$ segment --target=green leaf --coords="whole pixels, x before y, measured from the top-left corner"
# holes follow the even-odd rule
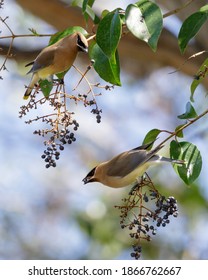
[[[200,174],[202,166],[202,160],[200,152],[197,148],[196,146],[189,142],[180,142],[172,141],[170,144],[170,152],[171,158],[176,159],[184,160],[185,164],[182,165],[174,164],[174,168],[176,172],[184,182],[188,185],[192,184],[198,177]]]
[[[145,0],[141,0],[143,1],[140,1],[135,4],[131,4],[127,7],[125,15],[126,19],[126,24],[128,28],[134,36],[144,41],[149,44],[149,45],[153,51],[156,51],[157,47],[158,40],[160,36],[162,30],[163,24],[163,19],[161,11],[159,7],[154,3],[150,1]]]
[[[186,110],[185,113],[182,114],[177,117],[180,119],[189,119],[194,118],[198,116],[194,108],[190,102],[187,102],[186,106]]]
[[[106,81],[116,85],[121,85],[120,78],[120,67],[118,54],[117,52],[110,58],[104,53],[98,45],[98,44],[94,42],[90,45],[89,50],[89,54],[91,59],[94,60],[94,67],[99,76]]]
[[[84,16],[86,21],[88,20],[88,16],[92,19],[95,24],[98,24],[100,20],[99,18],[94,12],[92,8],[92,4],[93,5],[95,1],[93,0],[74,0],[73,2],[72,0],[71,6],[73,6],[77,7],[82,8],[82,12]]]
[[[65,74],[69,71],[70,67],[69,69],[63,72],[55,74],[57,75],[55,76],[57,76],[59,80],[64,79]]]
[[[191,93],[190,98],[191,102],[194,102],[194,98],[193,97],[196,89],[201,82],[200,79],[196,78],[196,80],[195,78],[191,84],[190,89]]]
[[[40,86],[44,96],[47,98],[48,98],[53,87],[53,82],[46,79],[44,80],[40,80],[39,83]]]
[[[161,133],[161,130],[157,129],[153,129],[149,131],[146,135],[144,139],[142,144],[147,144],[156,140],[158,135]]]
[[[182,138],[183,138],[183,131],[179,129],[185,125],[183,124],[181,125],[180,125],[175,128],[176,136]]]
[[[116,11],[108,13],[100,22],[98,26],[96,37],[96,40],[98,45],[106,56],[110,58],[114,55],[121,37],[121,22],[118,10],[116,10]]]
[[[191,92],[190,100],[193,102],[194,102],[193,96],[194,96],[195,91],[198,86],[204,79],[208,74],[208,57],[202,64],[200,68],[199,69],[199,70],[195,76],[195,78],[192,83],[190,88]]]
[[[82,13],[85,13],[86,11],[87,6],[88,4],[88,0],[83,0],[82,7]]]
[[[70,27],[62,31],[56,33],[52,36],[51,37],[48,45],[51,45],[55,43],[61,39],[67,36],[76,32],[79,32],[86,36],[87,35],[88,35],[87,31],[83,28],[79,26],[72,26],[74,27]]]
[[[136,5],[131,4],[127,7],[126,11],[125,16],[126,14],[126,24],[128,28],[134,36],[148,43],[148,39],[149,40],[151,36],[148,30],[146,23],[145,23],[143,15],[141,11]]]
[[[104,18],[106,15],[110,13],[110,11],[106,9],[104,9],[101,14],[101,18]]]
[[[194,13],[187,18],[183,23],[179,32],[178,38],[178,42],[181,53],[184,53],[185,50],[189,41],[195,36],[205,22],[208,18],[208,5],[206,5],[202,7],[198,12]]]
[[[95,1],[96,0],[83,0],[82,9],[83,12],[86,12],[87,8],[88,7],[92,7]]]

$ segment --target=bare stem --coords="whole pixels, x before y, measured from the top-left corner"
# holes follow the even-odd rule
[[[163,15],[163,18],[165,18],[172,15],[177,13],[181,11],[181,10],[185,8],[193,2],[195,0],[190,0],[188,1],[183,5],[173,10],[168,12]]]
[[[185,129],[191,125],[196,122],[207,114],[208,114],[208,110],[205,110],[204,112],[195,118],[191,120],[190,119],[187,123],[180,127],[175,131],[170,134],[172,135],[170,135],[157,146],[159,147],[161,146],[170,139],[175,136],[177,136],[178,133],[183,131]],[[162,131],[164,131],[163,129]],[[169,131],[168,133],[170,133]]]
[[[48,37],[54,35],[52,34],[16,34],[12,33],[12,35],[2,36],[0,36],[0,39],[11,39],[9,38],[13,39],[17,38],[30,37]]]

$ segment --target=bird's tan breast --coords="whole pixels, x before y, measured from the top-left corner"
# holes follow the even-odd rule
[[[69,48],[68,49],[61,47],[59,47],[56,53],[54,58],[54,62],[52,66],[55,72],[53,73],[59,73],[67,70],[71,67],[74,62],[74,61],[76,58],[77,53],[77,49],[73,49],[73,50]],[[57,71],[59,72],[56,72]]]
[[[72,65],[73,64],[77,54],[77,48],[72,48],[64,46],[60,45],[62,46],[57,46],[52,49],[50,57],[50,63],[41,69],[38,70],[38,76],[42,79],[44,79],[51,75],[63,72],[69,69]],[[40,63],[40,61],[45,55],[45,53],[43,53],[38,59],[38,63]]]

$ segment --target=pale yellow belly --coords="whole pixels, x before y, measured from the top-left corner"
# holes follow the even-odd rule
[[[119,188],[124,187],[134,183],[138,177],[142,176],[148,168],[152,163],[152,161],[150,165],[150,163],[142,164],[144,165],[140,166],[126,176],[124,177],[117,177],[105,178],[104,182],[101,182],[105,185],[110,186],[108,187]]]
[[[37,72],[40,79],[47,79],[52,75],[60,73],[65,71],[69,69],[67,67],[66,69],[64,68],[59,69],[52,67],[54,66],[49,66],[51,67],[47,67],[43,69],[42,69]]]

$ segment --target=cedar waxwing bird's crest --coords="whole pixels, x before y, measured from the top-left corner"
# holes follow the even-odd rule
[[[169,162],[177,164],[184,164],[184,161],[180,160],[175,160],[168,158],[160,156],[156,154],[163,146],[158,146],[152,150],[147,150],[154,142],[147,144],[143,145],[131,150],[122,153],[116,156],[112,159],[108,161],[101,163],[92,169],[83,180],[84,184],[92,182],[99,182],[107,186],[114,188],[119,188],[127,186],[135,182],[138,178],[144,174],[148,167],[155,163],[162,162]]]
[[[40,79],[50,79],[52,75],[64,72],[70,69],[73,64],[78,52],[82,51],[83,52],[88,52],[88,44],[87,40],[83,34],[79,32],[74,33],[69,35],[61,39],[52,45],[45,47],[39,54],[34,61],[27,64],[26,66],[33,66],[27,74],[32,73],[32,77],[29,85],[24,95],[23,99],[28,99],[34,87]]]

